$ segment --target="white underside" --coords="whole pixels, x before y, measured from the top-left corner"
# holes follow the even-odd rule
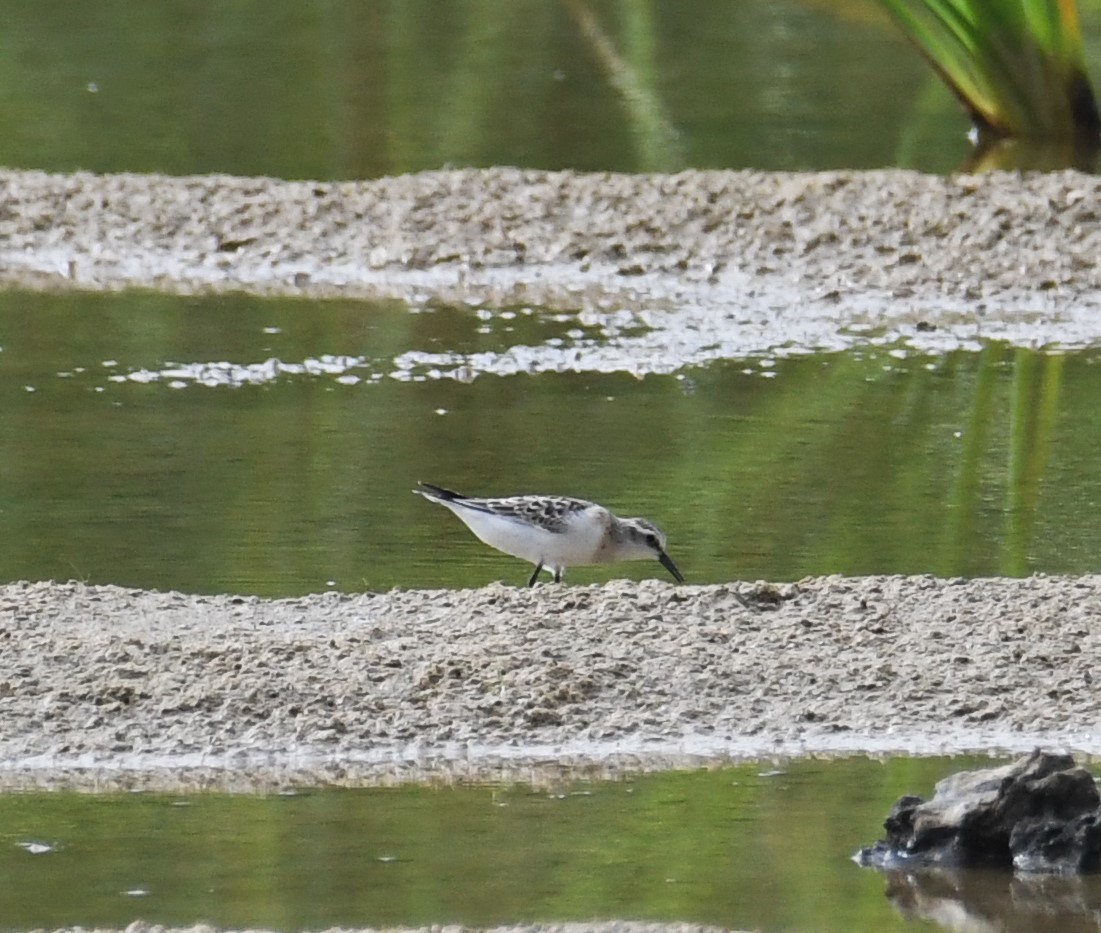
[[[601,562],[598,558],[606,533],[605,512],[597,507],[571,516],[569,526],[564,532],[552,532],[535,525],[464,506],[460,503],[441,501],[452,511],[485,543],[503,552],[549,569],[561,571],[570,566],[586,565]]]

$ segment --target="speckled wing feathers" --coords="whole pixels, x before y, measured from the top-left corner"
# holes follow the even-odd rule
[[[550,532],[559,533],[564,532],[568,526],[568,519],[572,515],[593,507],[593,502],[565,497],[543,496],[536,497],[526,496],[515,496],[505,498],[478,500],[466,500],[465,504],[483,508],[488,511],[539,526]]]
[[[569,526],[569,517],[597,506],[590,501],[560,496],[519,495],[499,498],[482,498],[470,497],[433,484],[421,482],[418,489],[414,491],[446,504],[452,502],[465,508],[496,515],[525,524],[535,525],[553,533],[564,533]]]

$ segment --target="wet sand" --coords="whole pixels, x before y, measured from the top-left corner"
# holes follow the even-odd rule
[[[234,290],[314,297],[395,297],[415,303],[452,300],[489,306],[531,304],[602,312],[700,309],[704,314],[684,325],[724,329],[726,353],[762,352],[783,345],[841,347],[869,330],[938,351],[990,337],[1031,345],[1078,346],[1101,339],[1101,179],[1073,172],[942,177],[895,171],[790,174],[723,171],[654,175],[583,174],[496,168],[444,171],[345,183],[289,182],[263,178],[65,175],[0,170],[0,285],[39,288],[113,289],[139,287],[186,293]]]
[[[467,591],[415,591],[273,600],[232,596],[202,597],[70,584],[13,584],[0,588],[0,636],[4,641],[0,702],[5,728],[0,739],[0,787],[37,787],[265,790],[301,784],[357,785],[403,781],[553,780],[754,758],[815,754],[1028,750],[1039,744],[1096,753],[1101,735],[1101,702],[1092,682],[1101,665],[1101,576],[1083,578],[941,580],[930,577],[817,578],[779,586],[763,583],[679,587],[660,581],[523,589],[499,584]]]

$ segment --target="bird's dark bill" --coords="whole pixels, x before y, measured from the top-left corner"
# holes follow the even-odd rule
[[[685,583],[684,578],[671,559],[663,550],[658,557],[659,561],[672,575],[678,583]]]

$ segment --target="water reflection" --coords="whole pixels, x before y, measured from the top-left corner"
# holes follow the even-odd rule
[[[892,572],[955,575],[1090,572],[1101,549],[1101,480],[1093,466],[1101,455],[1094,419],[1101,381],[1095,353],[1052,354],[988,343],[982,350],[924,357],[909,349],[869,345],[844,353],[731,360],[646,377],[586,370],[455,379],[447,370],[400,365],[412,353],[460,352],[466,360],[498,359],[513,345],[558,347],[576,340],[596,355],[605,336],[568,314],[535,310],[489,319],[468,308],[407,309],[404,305],[261,300],[240,296],[187,299],[148,295],[4,295],[0,302],[0,579],[70,578],[187,590],[289,595],[334,586],[348,590],[475,585],[518,578],[516,562],[490,552],[410,493],[421,478],[479,494],[558,492],[601,501],[620,513],[649,515],[668,535],[671,553],[690,582]],[[650,575],[646,566],[628,564],[571,572],[574,583]]]
[[[182,799],[155,795],[0,794],[0,819],[8,838],[0,848],[0,911],[7,929],[54,929],[65,926],[122,928],[138,916],[151,923],[186,925],[201,921],[223,929],[312,929],[460,924],[488,928],[501,924],[623,918],[694,923],[731,929],[813,930],[825,933],[881,933],[910,927],[884,897],[880,876],[852,865],[848,854],[871,832],[892,799],[966,764],[964,759],[852,759],[837,761],[790,761],[558,786],[404,787],[354,791],[320,791],[273,797],[196,794]],[[19,843],[46,842],[52,851],[30,855]],[[1013,913],[1008,897],[1002,915]],[[132,891],[145,892],[136,905]]]
[[[375,177],[457,164],[632,171],[725,167],[788,169],[863,168],[909,162],[926,170],[954,170],[966,151],[966,120],[950,96],[872,0],[837,2],[661,0],[642,4],[599,0],[478,0],[442,5],[436,0],[337,1],[305,7],[295,0],[228,6],[215,2],[157,4],[136,15],[131,3],[110,0],[92,5],[68,1],[5,4],[8,121],[0,145],[0,164],[54,170],[209,172],[315,179]]]
[[[1061,933],[1095,933],[1101,929],[1101,878],[1016,875],[1010,872],[980,871],[961,871],[887,872],[886,898],[904,919],[929,921],[951,931],[1003,931],[1007,933],[1057,930]]]

